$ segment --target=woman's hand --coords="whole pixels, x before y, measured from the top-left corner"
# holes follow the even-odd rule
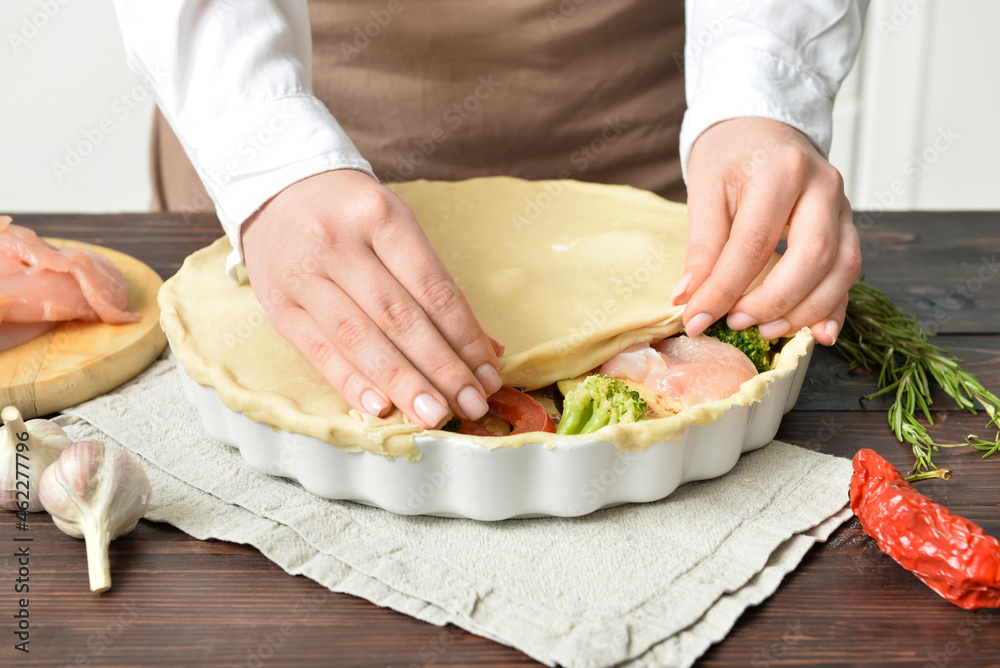
[[[441,425],[450,409],[465,419],[476,420],[489,410],[485,397],[501,387],[497,354],[502,353],[480,327],[460,289],[434,251],[410,209],[399,198],[368,175],[357,170],[336,170],[315,175],[290,186],[269,201],[241,228],[245,261],[251,284],[276,330],[296,346],[354,408],[375,415],[384,415],[394,403],[413,421],[430,429]]]
[[[694,143],[688,163],[688,201],[690,229],[685,273],[675,289],[674,303],[686,304],[684,319],[688,335],[697,335],[725,313],[733,330],[758,324],[764,338],[775,338],[808,326],[819,343],[832,346],[842,327],[850,288],[862,269],[859,242],[840,174],[801,132],[783,123],[763,118],[738,118],[718,123],[704,132]],[[759,287],[743,294],[770,258],[784,233],[787,237],[787,250]]]

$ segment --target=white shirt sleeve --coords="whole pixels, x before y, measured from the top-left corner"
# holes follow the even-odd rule
[[[234,249],[227,262],[227,273],[235,278],[235,267],[242,262],[240,226],[257,209],[288,185],[317,173],[340,168],[358,169],[373,175],[369,165],[327,109],[311,92],[311,36],[307,0],[114,0],[131,70],[141,77],[174,130],[216,205],[217,213]]]
[[[680,140],[681,163],[686,179],[688,158],[692,146],[701,133],[718,122],[739,117],[764,117],[785,123],[805,133],[825,156],[829,153],[832,135],[832,111],[835,94],[852,66],[860,43],[869,0],[686,0],[686,39],[684,64],[687,108],[682,125]]]

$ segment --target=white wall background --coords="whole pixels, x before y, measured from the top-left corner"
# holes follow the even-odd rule
[[[832,161],[844,174],[849,196],[855,209],[1000,209],[999,170],[996,163],[1000,148],[1000,42],[994,33],[1000,22],[1000,4],[994,0],[873,0],[868,14],[864,42],[856,66],[844,84],[835,109]]]
[[[844,173],[850,198],[856,209],[1000,209],[999,171],[995,163],[1000,151],[1000,42],[994,34],[1000,22],[1000,3],[995,0],[872,0],[864,43],[858,63],[842,89],[835,111],[833,162]],[[110,0],[3,0],[0,4],[0,212],[105,212],[146,210],[149,202],[148,139],[152,101],[127,68]]]
[[[2,0],[0,7],[0,212],[107,212],[148,210],[150,199],[148,171],[148,143],[153,101],[127,67],[111,0]],[[66,165],[70,171],[57,170],[56,162]]]

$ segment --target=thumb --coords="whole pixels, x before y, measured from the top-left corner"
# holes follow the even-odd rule
[[[684,272],[674,288],[672,302],[677,305],[685,304],[711,274],[729,237],[732,223],[724,194],[700,195],[696,191],[691,193],[688,200],[689,230]]]

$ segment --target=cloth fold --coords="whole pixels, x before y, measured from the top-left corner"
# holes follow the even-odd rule
[[[352,594],[437,625],[452,624],[520,650],[546,664],[570,666],[687,666],[727,634],[744,610],[769,596],[815,542],[824,540],[851,514],[846,506],[851,462],[776,441],[758,451],[744,455],[729,475],[684,486],[662,502],[619,506],[578,518],[543,518],[484,523],[469,520],[395,515],[373,507],[317,498],[294,482],[261,474],[244,462],[238,451],[211,439],[203,431],[196,409],[185,400],[170,353],[137,378],[115,391],[69,409],[57,419],[73,439],[99,439],[139,456],[153,484],[153,500],[146,519],[166,522],[199,539],[213,538],[252,545],[289,573],[307,576],[333,591]]]

